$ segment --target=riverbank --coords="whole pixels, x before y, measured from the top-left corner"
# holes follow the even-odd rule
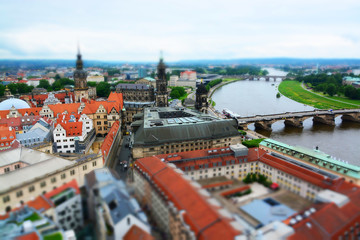
[[[344,102],[317,94],[307,90],[302,87],[300,82],[287,80],[280,83],[278,88],[280,93],[285,96],[295,101],[320,109],[332,109],[355,108],[359,108],[359,106],[357,105]]]

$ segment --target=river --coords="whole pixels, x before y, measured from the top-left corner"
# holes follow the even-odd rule
[[[249,125],[249,129],[254,130],[259,133],[276,140],[292,145],[296,145],[311,148],[318,146],[320,150],[334,157],[348,162],[352,164],[360,166],[360,158],[356,149],[360,146],[360,123],[348,122],[342,122],[341,117],[335,119],[336,126],[332,126],[316,123],[314,125],[311,117],[303,122],[304,128],[285,127],[283,120],[276,122],[272,125],[272,131],[267,131],[255,129],[254,124]],[[213,94],[212,98],[216,103],[215,108],[220,111],[226,108],[242,116],[246,116],[309,110],[314,108],[294,101],[283,96],[276,98],[278,91],[278,86],[281,80],[273,81],[267,81],[260,79],[259,81],[255,80],[252,81],[246,80],[235,82],[224,86],[219,89]],[[267,68],[269,75],[284,75],[287,73],[271,68]]]

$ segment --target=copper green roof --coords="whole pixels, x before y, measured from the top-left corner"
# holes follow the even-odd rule
[[[333,171],[353,178],[360,179],[360,167],[333,159],[331,156],[318,150],[310,149],[298,146],[293,146],[271,139],[264,139],[259,145],[270,148],[283,153],[287,155],[295,157],[311,163]]]

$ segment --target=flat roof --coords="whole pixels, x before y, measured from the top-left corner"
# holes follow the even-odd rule
[[[160,108],[153,107],[153,108],[144,108],[143,122],[134,135],[134,146],[139,145],[158,145],[164,143],[186,141],[200,139],[213,139],[231,136],[238,136],[237,125],[236,121],[232,119],[223,119],[215,117],[192,110],[184,108],[172,108],[168,107]]]
[[[333,159],[331,156],[318,150],[315,150],[298,146],[293,146],[271,139],[265,139],[259,144],[262,146],[267,147],[291,156],[291,154],[287,153],[287,150],[294,151],[308,157],[312,159],[311,163],[313,164],[320,165],[321,163],[321,167],[326,168],[333,171],[338,172],[341,174],[349,176],[355,178],[360,179],[360,167]],[[341,169],[337,170],[337,167]]]

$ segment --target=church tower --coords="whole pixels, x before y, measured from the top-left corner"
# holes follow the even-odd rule
[[[74,92],[75,98],[75,102],[81,102],[81,99],[86,98],[84,99],[89,99],[87,83],[87,72],[83,70],[83,62],[81,57],[80,50],[78,52],[76,64],[76,69],[74,72],[74,77],[75,85]]]
[[[208,101],[207,96],[208,92],[204,84],[202,83],[197,87],[196,94],[195,109],[203,113],[207,113],[208,111]]]
[[[157,67],[157,71],[156,90],[156,106],[159,107],[167,107],[168,105],[168,99],[167,84],[166,73],[165,71],[166,67],[163,61],[163,57],[161,56],[159,63]]]

